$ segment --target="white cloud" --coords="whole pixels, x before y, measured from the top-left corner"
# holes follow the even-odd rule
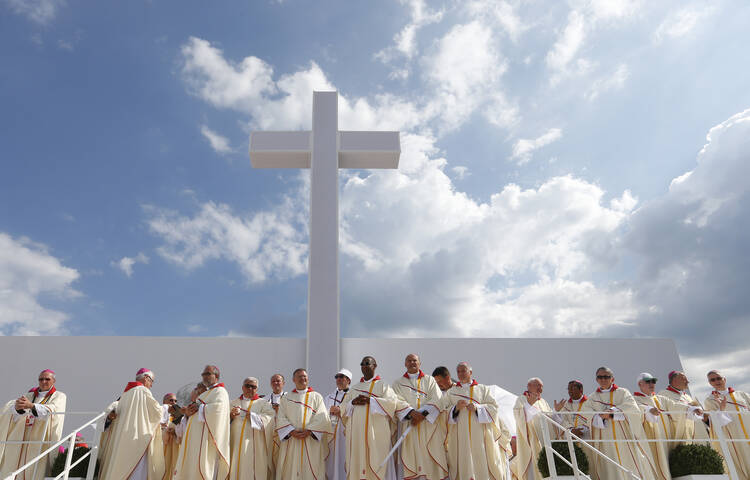
[[[634,283],[634,299],[644,307],[636,321],[652,336],[674,337],[694,376],[703,385],[706,367],[723,369],[727,365],[744,365],[740,359],[747,356],[746,338],[750,333],[750,305],[746,293],[750,278],[750,263],[746,250],[750,240],[750,185],[746,180],[750,174],[750,165],[747,161],[750,150],[750,109],[735,115],[710,130],[707,143],[698,155],[697,167],[674,179],[666,195],[643,204],[629,220],[628,233],[623,239],[623,247],[635,254],[640,271]],[[750,381],[750,373],[746,370],[741,374],[734,372],[738,382],[747,385]]]
[[[582,46],[586,35],[586,27],[584,15],[574,9],[569,13],[567,23],[551,50],[547,53],[546,60],[547,66],[554,71],[561,72],[565,71]]]
[[[196,268],[211,260],[225,260],[238,264],[249,282],[258,283],[273,278],[281,279],[295,276],[306,272],[307,245],[303,217],[292,205],[291,199],[286,198],[276,209],[245,216],[236,216],[228,205],[207,202],[201,205],[199,211],[192,216],[150,206],[144,207],[148,217],[147,223],[152,233],[160,237],[164,243],[157,251],[165,259],[188,270]]]
[[[231,153],[233,150],[230,145],[229,139],[223,136],[212,130],[206,125],[201,125],[201,133],[209,142],[214,151],[220,154],[224,154]]]
[[[562,138],[562,130],[558,128],[550,128],[548,131],[535,139],[520,139],[514,144],[511,159],[515,160],[518,165],[526,164],[531,159],[533,152]]]
[[[65,0],[5,0],[5,2],[14,13],[25,16],[30,20],[41,25],[46,25],[54,19],[59,9],[65,5]]]
[[[495,24],[501,27],[512,41],[516,42],[523,32],[527,30],[529,26],[525,24],[519,15],[514,5],[506,1],[484,0],[472,0],[464,3],[463,8],[470,16],[477,19],[481,19],[489,24]]]
[[[458,127],[480,106],[489,100],[493,100],[493,105],[500,105],[504,99],[500,93],[495,94],[490,92],[500,91],[499,81],[508,66],[497,49],[491,28],[478,21],[456,25],[444,36],[439,40],[436,53],[425,59],[427,75],[436,91],[436,98],[427,108],[433,111],[435,116],[440,118],[444,128],[450,130]]]
[[[615,90],[619,90],[623,88],[630,74],[629,68],[624,64],[620,64],[615,70],[615,71],[610,74],[595,80],[589,89],[585,94],[585,98],[590,101],[592,101],[599,97],[602,93]]]
[[[715,10],[713,6],[707,5],[701,3],[688,6],[676,11],[670,13],[657,28],[654,34],[654,43],[660,43],[666,39],[683,37],[687,35],[707,17],[711,15]]]
[[[417,34],[420,29],[430,24],[438,22],[443,18],[444,10],[430,10],[425,0],[401,0],[401,3],[408,5],[410,12],[410,21],[394,37],[394,45],[388,47],[375,54],[375,57],[385,63],[391,62],[398,56],[403,56],[411,60],[417,53]],[[408,69],[403,69],[398,76],[404,78],[408,76]]]
[[[134,257],[122,257],[119,261],[110,263],[115,267],[118,268],[129,278],[132,276],[135,264],[139,263],[144,264],[148,264],[150,259],[144,253],[140,252]]]
[[[460,180],[470,175],[469,168],[466,166],[455,166],[451,168],[451,170],[455,175],[456,178]]]
[[[80,293],[71,286],[79,278],[79,274],[75,269],[63,266],[60,261],[49,253],[45,246],[33,242],[25,238],[15,239],[7,234],[0,232],[0,333],[8,335],[37,335],[42,334],[51,335],[64,333],[63,323],[70,317],[66,313],[43,306],[44,300],[48,298],[67,300],[79,297]]]

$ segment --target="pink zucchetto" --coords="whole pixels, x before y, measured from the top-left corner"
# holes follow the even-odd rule
[[[137,371],[136,376],[136,378],[142,375],[147,375],[153,380],[155,376],[153,372],[150,369],[146,368],[141,368]]]
[[[45,369],[41,371],[40,374],[43,373],[49,373],[53,375],[54,377],[55,373],[53,370],[49,369]]]

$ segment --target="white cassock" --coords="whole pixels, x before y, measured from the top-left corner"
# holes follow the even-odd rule
[[[343,423],[339,417],[330,415],[333,434],[329,436],[329,443],[328,454],[326,458],[326,475],[328,480],[346,480],[346,474],[345,466],[346,458],[346,440]],[[342,390],[335,390],[329,394],[324,398],[326,410],[330,412],[330,407],[335,406],[340,407],[343,400],[349,389]]]
[[[330,434],[331,424],[322,395],[309,388],[305,391],[293,390],[282,399],[278,410],[276,431],[281,443],[276,471],[276,480],[322,480],[325,476],[325,459],[328,446],[326,436]],[[295,430],[308,430],[312,433],[307,437],[302,439],[292,437],[291,433]]]
[[[682,443],[686,443],[707,442],[709,438],[708,430],[703,420],[703,416],[695,414],[697,410],[702,409],[701,403],[694,399],[685,391],[678,390],[671,385],[657,394],[673,401],[678,410],[684,411],[684,414],[671,414],[673,429],[672,435],[674,439],[686,440],[680,443],[674,443],[670,445],[670,450]]]
[[[591,440],[591,430],[588,418],[580,413],[591,409],[586,395],[582,395],[579,399],[575,400],[570,398],[566,401],[563,407],[557,414],[558,422],[567,428],[565,430],[581,429],[582,431],[579,437],[585,440]],[[589,465],[589,475],[593,477],[593,470],[595,465],[596,453],[588,445],[579,445],[584,451],[587,457]],[[558,439],[566,439],[562,432],[560,432]]]
[[[223,480],[227,477],[230,465],[230,426],[229,417],[230,403],[227,391],[223,383],[217,383],[201,394],[197,399],[199,406],[198,412],[189,417],[181,445],[174,475],[174,480],[209,480],[216,478]]]
[[[542,478],[537,466],[537,457],[543,446],[543,438],[542,431],[544,419],[543,415],[552,411],[546,401],[541,398],[532,404],[528,403],[528,391],[519,396],[513,409],[517,428],[516,434],[517,440],[517,456],[514,460],[513,473],[515,478],[525,480],[533,480]],[[553,436],[553,429],[549,428],[550,436]]]
[[[165,469],[161,424],[163,410],[158,401],[154,399],[149,389],[139,382],[129,382],[114,410],[117,416],[109,427],[110,433],[108,441],[109,459],[102,467],[101,478],[109,480],[162,480]]]
[[[396,478],[393,458],[386,460],[387,455],[391,448],[391,434],[394,420],[399,411],[410,408],[406,403],[398,398],[389,385],[378,376],[366,381],[362,378],[358,384],[352,385],[343,402],[342,417],[345,424],[347,439],[347,480],[388,480]],[[355,405],[350,402],[362,394],[370,400],[364,405]]]
[[[448,408],[448,432],[446,444],[450,478],[454,480],[468,480],[475,479],[500,480],[505,479],[507,468],[503,465],[499,441],[504,435],[499,423],[498,406],[488,386],[479,384],[474,380],[470,383],[465,385],[458,383],[445,392],[443,398],[443,405]],[[456,412],[455,407],[460,400],[473,404],[477,410],[471,412],[466,408]]]
[[[34,408],[20,413],[15,410],[15,399],[7,403],[0,415],[0,439],[10,441],[42,441],[45,443],[15,444],[6,444],[0,465],[0,478],[4,478],[9,474],[26,464],[61,438],[64,419],[64,415],[56,415],[55,412],[64,412],[66,405],[66,395],[53,387],[48,391],[40,391],[36,387],[24,395],[34,404]],[[17,476],[17,480],[40,480],[44,478],[52,464],[55,451],[47,459],[37,463],[35,475],[33,466]]]
[[[257,395],[249,399],[242,395],[238,398],[231,401],[231,408],[240,407],[240,414],[231,421],[231,457],[230,480],[268,480],[270,473],[268,465],[269,452],[272,444],[272,431],[270,425],[276,413],[267,401]]]
[[[674,429],[670,415],[662,412],[673,411],[673,403],[670,399],[656,395],[647,395],[637,391],[633,394],[636,402],[643,411],[643,428],[647,438],[650,440],[671,440]],[[665,443],[649,442],[648,444],[651,452],[655,476],[656,480],[669,480],[671,477],[668,458],[670,443]],[[651,408],[655,408],[660,411],[657,416],[651,413]]]
[[[433,377],[425,375],[421,370],[414,374],[405,373],[402,377],[393,382],[392,387],[397,396],[409,405],[410,409],[405,409],[397,415],[400,421],[398,427],[398,433],[399,439],[411,421],[406,418],[412,410],[426,414],[426,418],[409,432],[401,444],[397,462],[399,478],[435,480],[448,478],[448,466],[445,450],[446,430],[437,428],[436,422],[442,409],[441,393]]]
[[[646,437],[642,424],[642,413],[633,396],[628,390],[614,385],[608,390],[598,389],[589,396],[590,411],[612,414],[615,418],[605,420],[598,414],[586,414],[592,427],[592,444],[604,454],[614,461],[637,475],[644,480],[654,480],[654,473],[650,450],[644,441]],[[628,476],[597,455],[594,471],[593,480],[628,480]],[[623,442],[618,440],[639,440],[635,442]],[[597,440],[608,440],[605,442],[597,442]]]
[[[717,392],[727,400],[726,412],[731,412],[731,414],[724,413],[717,416],[712,416],[711,437],[717,438],[716,429],[721,427],[726,438],[741,441],[728,443],[729,449],[738,474],[742,480],[750,480],[750,394],[729,388],[727,391]],[[709,396],[705,401],[706,411],[712,412],[720,410],[719,404],[713,396]],[[714,442],[714,449],[723,454],[719,442]],[[719,424],[714,426],[714,418]]]
[[[272,435],[272,443],[270,447],[268,466],[270,470],[270,474],[269,478],[275,478],[276,465],[277,465],[280,446],[280,441],[276,432],[278,412],[276,414],[272,420],[270,426],[272,430],[271,437]],[[271,393],[265,398],[273,408],[274,405],[278,406],[280,404],[281,400],[288,392],[282,392],[278,394]]]

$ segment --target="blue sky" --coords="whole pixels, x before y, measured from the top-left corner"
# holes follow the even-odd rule
[[[394,129],[402,131],[402,163],[396,172],[341,171],[342,329],[346,336],[518,336],[673,337],[693,378],[712,368],[724,368],[736,384],[750,389],[748,322],[748,164],[750,158],[749,7],[745,1],[450,1],[316,2],[296,1],[190,2],[136,1],[114,4],[68,0],[0,0],[0,162],[0,334],[304,336],[305,329],[308,172],[251,169],[247,153],[250,130],[309,128],[312,89],[339,89],[341,129]]]

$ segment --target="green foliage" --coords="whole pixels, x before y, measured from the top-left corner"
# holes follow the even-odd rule
[[[55,477],[64,471],[67,453],[67,448],[64,452],[59,453],[53,464],[51,471],[51,475]],[[71,469],[68,477],[86,477],[87,475],[88,467],[90,456]],[[74,448],[71,463],[72,465],[74,463],[85,454],[90,451],[90,448],[81,446]]]
[[[589,474],[589,468],[588,459],[581,447],[575,442],[573,446],[579,470],[585,474]],[[543,477],[550,477],[547,461],[546,450],[543,448],[538,456],[537,465]],[[573,475],[573,469],[555,455],[555,466],[558,475]],[[556,442],[552,444],[552,448],[570,462],[570,456],[568,444],[564,442]]]
[[[671,475],[676,477],[694,474],[724,474],[723,457],[708,445],[689,444],[687,445],[680,445],[673,450],[669,455],[669,464]]]

